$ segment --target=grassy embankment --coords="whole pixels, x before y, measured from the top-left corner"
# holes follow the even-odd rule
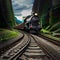
[[[41,29],[41,34],[45,36],[54,40],[56,40],[60,41],[60,37],[55,36],[53,33],[54,32],[51,32],[45,29]]]
[[[19,34],[19,32],[15,30],[10,30],[4,29],[0,29],[0,41],[5,41],[18,36]]]

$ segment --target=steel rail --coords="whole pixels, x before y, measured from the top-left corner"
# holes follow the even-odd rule
[[[3,44],[3,42],[1,46],[3,47],[0,47],[0,56],[5,52],[17,44],[24,38],[24,34],[22,32],[23,36],[20,38],[16,38],[18,39],[13,38],[16,39],[12,41],[12,39],[10,43],[9,40],[7,45],[6,42],[4,46],[2,46]],[[6,45],[6,46],[5,47],[5,45]]]
[[[36,36],[35,37],[33,37],[37,39],[35,40],[37,43],[42,49],[45,53],[52,57],[53,60],[60,60],[60,47],[55,45],[55,44],[52,43],[47,41],[47,40],[44,39]]]
[[[37,39],[30,34],[29,36],[31,39],[30,40],[34,39],[32,40],[35,41],[36,44],[41,48],[40,45],[39,46],[35,40]],[[13,60],[15,60],[19,60],[19,57],[20,57],[26,52],[26,50],[29,51],[27,50],[30,46],[30,45],[28,47],[25,51],[25,52],[24,52],[20,55],[18,55],[18,57]],[[28,57],[25,59],[29,60],[29,57]],[[48,59],[46,55],[45,55],[47,59]],[[38,57],[41,59],[43,58]],[[31,44],[31,40],[30,43],[28,43]],[[42,48],[40,51],[42,50],[43,52]],[[37,58],[37,56],[34,57]],[[34,45],[34,42],[33,43]],[[32,50],[31,49],[31,51],[32,51]],[[35,51],[34,50],[34,52],[35,52]],[[32,57],[32,56],[31,55],[31,57]],[[24,59],[23,58],[23,60],[24,60]],[[18,58],[18,59],[17,59],[17,58]]]
[[[29,43],[28,36],[25,35],[22,41],[21,41],[14,46],[3,54],[0,58],[3,59],[10,60],[14,58],[14,56],[15,58],[17,54],[18,55]]]
[[[42,38],[55,44],[59,46],[60,46],[60,41],[49,38],[43,35],[39,34],[38,36]]]

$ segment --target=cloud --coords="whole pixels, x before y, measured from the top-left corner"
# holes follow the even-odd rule
[[[34,0],[12,0],[12,3],[15,16],[16,15],[20,15],[20,16],[26,14],[25,11],[26,13],[28,11],[29,12],[31,13],[27,13],[28,14],[32,13],[31,12],[33,4]],[[25,14],[23,14],[23,13],[24,13]]]
[[[24,10],[20,13],[24,16],[27,16],[31,14],[31,10],[27,9],[29,10]]]
[[[14,13],[16,17],[17,16],[22,16],[22,14],[20,13]]]

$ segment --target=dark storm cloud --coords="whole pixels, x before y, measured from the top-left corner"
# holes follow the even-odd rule
[[[30,9],[25,6],[20,6],[22,7],[16,7],[15,10],[23,10]]]
[[[32,9],[33,3],[34,0],[12,0],[12,3],[15,16],[16,15],[20,15],[18,14],[23,15],[21,13],[22,11]]]

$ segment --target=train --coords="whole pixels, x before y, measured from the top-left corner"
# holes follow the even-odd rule
[[[35,33],[38,34],[40,32],[41,28],[42,28],[40,23],[39,22],[40,19],[39,18],[37,15],[37,14],[33,16],[30,16],[30,17],[26,19],[24,27],[25,30],[31,33]]]

